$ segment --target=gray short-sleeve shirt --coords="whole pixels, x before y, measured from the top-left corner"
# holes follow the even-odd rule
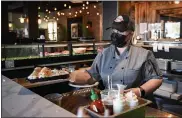
[[[113,88],[116,88],[116,84],[122,84],[127,85],[127,88],[137,87],[141,85],[147,81],[151,79],[160,79],[162,75],[158,66],[155,58],[152,52],[148,50],[144,49],[140,47],[130,46],[128,46],[122,54],[118,56],[116,52],[117,52],[115,47],[114,45],[110,45],[110,46],[106,48],[101,52],[97,55],[91,67],[88,71],[88,72],[93,78],[97,80],[97,81],[102,80],[106,88],[107,88],[107,80],[108,75],[112,78]]]

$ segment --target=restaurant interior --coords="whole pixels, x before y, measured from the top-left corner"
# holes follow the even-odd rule
[[[91,103],[90,94],[94,88],[97,94],[104,89],[102,84],[99,80],[99,84],[85,87],[74,85],[70,85],[69,74],[77,70],[84,70],[89,68],[92,64],[100,49],[107,48],[111,43],[111,27],[114,19],[119,15],[124,14],[129,16],[135,27],[131,43],[134,46],[140,47],[152,51],[156,59],[161,72],[163,81],[161,86],[157,90],[153,92],[154,101],[150,101],[146,99],[139,98],[139,104],[133,108],[125,106],[123,111],[112,115],[111,117],[125,117],[130,118],[135,117],[182,117],[182,28],[182,4],[181,0],[165,1],[95,1],[69,0],[71,1],[2,1],[1,4],[1,84],[2,117],[77,117],[79,113],[78,110],[81,106],[84,106],[84,113],[90,117],[110,117],[107,115],[99,114],[89,109],[88,104]],[[29,79],[31,73],[40,68],[50,70],[55,73],[55,76],[39,79]],[[156,102],[157,107],[150,106],[150,102]],[[60,75],[56,75],[58,70]],[[83,113],[80,117],[84,117]]]

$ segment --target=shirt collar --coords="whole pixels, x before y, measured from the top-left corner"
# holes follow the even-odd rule
[[[116,51],[116,48],[112,43],[111,48],[112,46],[112,51],[114,55],[113,56],[117,58],[117,57],[120,58],[124,56],[124,58],[128,58],[129,57],[130,47],[132,46],[127,46],[126,48],[121,55],[118,55]]]

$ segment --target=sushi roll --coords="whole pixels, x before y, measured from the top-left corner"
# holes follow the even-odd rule
[[[36,67],[32,73],[28,76],[28,79],[37,79],[40,71],[41,71],[41,67]]]
[[[46,67],[45,67],[39,72],[38,77],[41,78],[51,77],[52,76],[52,72],[51,69],[50,69]]]
[[[55,69],[53,69],[52,72],[52,76],[59,76],[59,70]]]
[[[59,75],[64,75],[69,74],[69,72],[64,70],[59,70]]]

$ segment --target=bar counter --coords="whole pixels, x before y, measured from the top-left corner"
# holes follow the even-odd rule
[[[2,117],[46,117],[76,117],[76,115],[60,107],[44,98],[36,94],[24,87],[20,85],[6,77],[2,75],[1,78],[2,76],[1,82],[2,80]],[[169,113],[152,108],[148,107],[146,107],[146,117],[178,117]]]
[[[1,82],[2,80],[2,116],[5,117],[74,117],[75,115],[58,106],[44,98],[36,94],[20,85],[6,77],[2,75],[1,78],[2,76]]]
[[[67,82],[69,80],[67,79],[61,79],[53,80],[38,82],[32,83],[27,80],[25,79],[27,78],[18,78],[14,79],[11,79],[14,81],[26,88],[30,88],[42,86],[53,84],[64,82]]]

